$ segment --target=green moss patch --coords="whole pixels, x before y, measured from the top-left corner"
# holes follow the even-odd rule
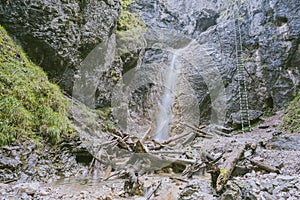
[[[28,59],[24,53],[12,40],[5,31],[3,27],[0,26],[0,111],[0,145],[8,144],[17,139],[24,139],[29,138],[34,140],[38,139],[45,138],[54,143],[58,142],[62,135],[66,134],[70,130],[71,124],[68,118],[68,111],[69,107],[67,99],[62,94],[58,86],[49,82],[46,75],[41,68],[37,66]]]
[[[121,10],[118,22],[117,31],[118,32],[123,31],[127,31],[132,29],[141,28],[145,28],[145,25],[143,21],[138,17],[136,13],[131,12],[128,10],[128,6],[133,5],[134,5],[134,0],[120,0],[121,8]]]
[[[300,124],[300,90],[298,90],[298,93],[295,98],[290,104],[288,108],[286,110],[284,114],[283,121],[283,127],[282,125],[283,130],[287,131],[291,133],[292,133],[296,132],[299,128]]]

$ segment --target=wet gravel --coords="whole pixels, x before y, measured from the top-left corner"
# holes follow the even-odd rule
[[[140,196],[126,196],[123,192],[125,179],[113,179],[106,181],[96,180],[94,184],[87,178],[72,179],[68,182],[61,182],[55,181],[59,176],[58,171],[64,171],[63,176],[72,176],[81,171],[75,159],[68,151],[57,152],[48,147],[40,148],[36,148],[33,144],[9,146],[5,146],[0,149],[0,200],[13,199],[96,199],[104,200],[115,199],[146,199],[147,191],[154,182],[162,181],[162,185],[151,199],[178,199],[182,200],[193,199],[197,200],[200,199],[211,200],[218,199],[225,200],[229,199],[270,200],[296,200],[300,199],[300,148],[299,150],[300,133],[290,134],[284,133],[279,130],[280,121],[280,115],[276,115],[267,119],[250,133],[240,134],[235,134],[231,137],[224,137],[220,136],[210,139],[201,139],[192,144],[195,147],[200,147],[213,155],[219,155],[221,152],[225,157],[229,155],[241,145],[246,144],[256,144],[255,153],[247,152],[244,154],[254,160],[262,162],[276,168],[280,169],[280,173],[271,173],[261,170],[252,170],[242,175],[233,177],[228,181],[222,194],[217,194],[210,184],[210,176],[203,179],[202,175],[196,175],[190,178],[180,176],[180,174],[175,174],[180,178],[176,179],[172,173],[166,177],[165,175],[156,174],[156,178],[151,178],[151,175],[146,174],[142,176],[144,189],[144,195]],[[82,170],[87,170],[87,166],[81,166]]]

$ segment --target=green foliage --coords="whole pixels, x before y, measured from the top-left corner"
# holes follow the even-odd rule
[[[276,35],[273,35],[267,39],[270,41],[274,41],[276,39]]]
[[[106,122],[102,123],[101,131],[102,129],[102,131],[115,132],[116,131],[116,127],[113,122],[112,122],[108,120]]]
[[[12,40],[7,34],[3,27],[0,26],[0,111],[0,145],[8,144],[17,139],[29,138],[38,142],[40,137],[44,137],[55,143],[59,141],[62,135],[71,130],[71,124],[68,118],[68,102],[62,94],[58,86],[50,83],[42,69],[37,66],[30,61],[18,46],[15,45]]]
[[[128,10],[128,6],[133,5],[134,1],[135,0],[120,0],[121,8],[120,16],[119,17],[117,31],[126,31],[131,30],[136,28],[145,27],[145,25],[143,21],[138,17],[136,13],[131,12]]]
[[[222,168],[220,170],[220,175],[222,176],[222,180],[223,184],[226,182],[227,178],[227,173],[226,169]]]
[[[109,73],[109,77],[116,83],[118,82],[120,78],[117,72],[113,69],[111,69]]]
[[[111,107],[107,107],[100,109],[96,109],[95,111],[98,115],[100,119],[107,120],[111,117]]]
[[[284,114],[282,130],[292,133],[296,132],[300,125],[300,90],[299,88],[298,93],[295,98],[290,104],[288,108],[286,110]]]
[[[81,125],[81,129],[86,130],[84,129],[97,130],[106,131],[108,132],[117,130],[116,129],[116,127],[113,122],[110,121],[111,115],[111,107],[107,107],[99,109],[91,109],[87,107],[83,104],[76,105],[76,109],[78,109],[80,114],[80,120],[78,124],[79,125]]]

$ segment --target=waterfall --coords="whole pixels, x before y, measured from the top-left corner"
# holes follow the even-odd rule
[[[165,79],[163,93],[158,104],[158,113],[156,119],[156,128],[154,136],[154,140],[158,142],[162,142],[168,139],[168,135],[170,126],[173,120],[173,116],[172,107],[174,102],[176,91],[176,86],[178,71],[177,56],[174,52],[169,66],[165,72]]]

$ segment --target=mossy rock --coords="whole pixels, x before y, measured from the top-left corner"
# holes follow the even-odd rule
[[[13,41],[8,35],[4,28],[0,26],[0,111],[0,145],[9,144],[17,139],[27,139],[38,140],[43,138],[57,144],[62,135],[66,135],[71,130],[71,123],[68,117],[69,104],[67,100],[61,92],[58,86],[49,82],[47,77],[43,70],[28,59],[25,54]]]
[[[300,90],[299,88],[298,93],[294,99],[290,104],[286,110],[284,114],[283,120],[283,124],[282,129],[285,131],[292,133],[299,131],[300,131],[300,94]]]
[[[144,23],[139,17],[136,13],[131,12],[128,8],[130,6],[134,6],[134,0],[120,0],[121,8],[120,16],[119,16],[117,28],[117,32],[123,31],[127,31],[132,29],[141,28],[145,28],[145,24]]]

